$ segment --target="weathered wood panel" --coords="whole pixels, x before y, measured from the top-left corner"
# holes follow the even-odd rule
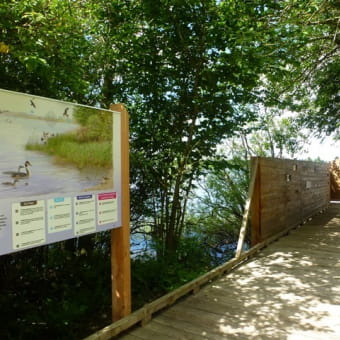
[[[330,198],[330,176],[328,163],[319,163],[307,161],[303,161],[258,157],[258,171],[257,180],[255,187],[254,199],[251,210],[252,245],[256,244],[290,226],[299,224],[310,216],[323,209],[329,204]]]
[[[340,159],[335,159],[331,164],[330,176],[331,194],[331,200],[334,201],[340,201]]]

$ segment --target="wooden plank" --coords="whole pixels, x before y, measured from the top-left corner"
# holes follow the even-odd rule
[[[163,334],[170,335],[171,335],[172,339],[174,338],[181,339],[190,339],[194,340],[199,339],[204,339],[204,337],[188,332],[186,329],[180,329],[180,330],[170,325],[158,320],[157,316],[153,321],[146,326],[150,328],[151,329],[153,329]]]
[[[154,319],[152,322],[158,324],[164,328],[169,334],[173,334],[175,338],[181,339],[194,340],[201,340],[209,338],[204,331],[202,331],[192,326],[191,322],[177,322],[172,319],[161,314]]]
[[[261,163],[258,158],[257,163],[257,172],[255,180],[253,195],[250,208],[251,228],[250,234],[251,240],[251,246],[257,245],[261,240],[261,208],[262,210],[261,201],[261,171],[260,166],[261,168]],[[256,161],[252,158],[252,165]]]
[[[320,235],[318,239],[313,239],[308,237],[308,233],[306,234],[300,234],[296,233],[298,234],[294,234],[294,238],[289,241],[294,244],[295,243],[300,244],[308,249],[308,244],[312,246],[315,245],[322,245],[327,244],[329,249],[330,248],[334,245],[340,248],[340,244],[338,244],[334,242],[332,242],[332,238],[324,238]],[[283,244],[287,242],[286,240],[282,240],[281,243]]]
[[[263,221],[275,219],[283,219],[285,218],[284,214],[286,209],[286,202],[278,202],[278,204],[276,205],[274,204],[278,201],[274,201],[273,200],[272,205],[263,206],[265,205],[261,204],[262,207],[261,212],[263,215],[262,219],[261,220]]]
[[[193,324],[190,320],[179,318],[175,315],[174,317],[162,314],[157,317],[157,321],[171,325],[174,329],[180,330],[184,329],[188,332],[193,335],[193,339],[199,339],[220,340],[226,338],[220,332],[216,332],[212,329],[207,328],[204,323],[198,324]],[[241,340],[246,339],[245,337],[229,336],[228,335],[227,339],[239,339]],[[177,338],[180,339],[186,339],[185,337],[183,338]]]
[[[273,235],[282,229],[289,225],[300,223],[309,216],[321,209],[329,203],[329,180],[328,173],[329,165],[326,163],[321,164],[308,161],[284,160],[269,158],[259,158],[260,170],[260,177],[265,179],[261,181],[259,190],[260,194],[258,212],[253,212],[256,217],[256,221],[260,221],[260,225],[255,228],[261,232],[257,236],[260,240]],[[290,176],[290,181],[287,181],[286,174]]]
[[[218,329],[213,328],[216,327],[217,321],[221,319],[222,314],[213,313],[208,309],[203,310],[196,308],[195,304],[191,304],[186,301],[182,302],[184,303],[178,304],[167,310],[162,313],[166,316],[170,316],[173,318],[188,320],[194,325],[202,325],[211,331],[218,333]]]
[[[283,209],[276,209],[272,210],[266,210],[263,214],[262,218],[261,219],[262,223],[261,224],[262,229],[262,233],[264,233],[266,228],[275,228],[275,225],[277,225],[281,227],[281,228],[285,226],[285,221],[286,219],[284,215],[285,210]],[[277,214],[276,217],[272,214]]]
[[[234,318],[235,320],[235,315],[239,315],[248,319],[257,319],[259,316],[259,310],[248,308],[250,309],[245,308],[245,301],[248,299],[242,297],[237,300],[235,299],[229,301],[233,303],[228,304],[230,305],[223,304],[219,301],[212,301],[208,302],[206,297],[201,299],[200,301],[191,297],[180,304],[181,311],[185,310],[190,311],[199,316],[199,320],[197,322],[201,322],[206,325],[205,320],[201,320],[206,315],[208,315],[208,319],[210,319],[214,322],[216,320],[226,319],[226,320]],[[288,309],[283,309],[280,313],[280,320],[288,323],[292,312]],[[266,288],[270,289],[273,288],[273,282],[269,282],[264,284],[262,289],[265,290]],[[228,291],[227,287],[220,293],[230,294],[230,290]],[[318,295],[321,296],[326,297],[327,293],[322,295]],[[267,277],[269,278],[271,277],[270,272]],[[206,326],[210,327],[209,322]],[[265,281],[263,278],[260,282]],[[294,274],[293,270],[291,273]],[[197,324],[195,322],[192,324]]]
[[[144,338],[141,338],[133,334],[125,334],[127,335],[122,335],[118,338],[121,340],[140,340]]]
[[[284,193],[287,188],[289,184],[288,184],[285,182],[278,182],[272,183],[274,182],[265,181],[262,185],[261,189],[262,189],[264,193],[269,193],[275,191],[279,194],[277,195],[282,195],[282,193]],[[265,176],[266,175],[262,174],[262,178],[265,178]]]
[[[332,246],[324,242],[317,243],[303,242],[303,238],[299,239],[301,240],[295,240],[288,243],[279,243],[282,248],[287,247],[285,248],[298,249],[302,249],[302,251],[307,248],[311,249],[312,250],[316,250],[322,246],[323,246],[327,245],[327,249],[323,249],[322,252],[325,253],[329,252],[330,253],[336,253],[340,252],[340,245]]]
[[[132,332],[127,334],[127,336],[132,333],[133,335],[138,337],[139,338],[147,340],[153,339],[162,340],[173,340],[173,338],[171,334],[164,334],[160,328],[159,327],[151,326],[148,323],[148,326],[144,327],[140,327]]]
[[[223,319],[223,316],[212,313],[208,311],[202,311],[184,306],[181,304],[162,313],[162,316],[172,319],[174,324],[180,322],[186,321],[191,324],[191,329],[195,328],[201,330],[205,335],[209,335],[208,339],[221,339],[225,338],[230,339],[232,338],[232,334],[226,334],[223,330],[221,326],[221,319]],[[240,339],[245,339],[245,337],[235,335],[234,339],[235,338]]]
[[[248,196],[245,205],[243,217],[239,235],[235,258],[241,257],[240,256],[243,249],[243,248],[246,235],[251,205],[251,203],[254,191],[258,168],[258,161],[256,158],[254,162],[252,165],[252,171],[251,180],[249,185]]]
[[[228,287],[223,287],[225,288],[220,289],[220,294],[215,294],[213,299],[209,298],[209,292],[200,298],[195,297],[191,297],[187,299],[180,304],[181,308],[189,310],[196,314],[201,315],[207,313],[207,315],[211,315],[211,319],[214,320],[231,315],[239,313],[244,311],[244,304],[240,303],[240,299],[233,298],[235,299],[230,298],[230,288],[228,291]],[[250,313],[256,318],[256,311],[251,311],[251,310],[247,312]],[[224,299],[220,296],[227,295]],[[218,299],[215,297],[218,296]]]
[[[130,261],[130,204],[129,181],[129,120],[128,113],[123,104],[115,104],[110,106],[111,111],[117,111],[121,113],[121,155],[122,195],[121,199],[122,209],[122,227],[111,230],[111,266],[112,288],[112,320],[116,321],[130,314],[131,312],[131,284]]]

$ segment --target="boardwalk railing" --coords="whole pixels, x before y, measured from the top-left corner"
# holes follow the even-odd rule
[[[84,340],[102,340],[111,338],[139,323],[144,324],[151,320],[153,314],[173,304],[180,298],[191,293],[195,293],[203,286],[224,274],[229,272],[254,255],[260,250],[281,237],[289,233],[289,231],[304,223],[314,215],[324,210],[329,205],[329,165],[325,163],[319,163],[261,158],[252,158],[252,173],[240,234],[236,255],[233,259],[215,268],[209,272],[158,299],[148,304],[129,315],[89,336]],[[242,252],[249,219],[250,220],[253,248]],[[294,202],[294,199],[300,199],[302,202]],[[268,204],[269,197],[273,210]],[[317,202],[312,203],[317,197]],[[289,218],[284,218],[286,213]],[[302,208],[302,204],[308,205]],[[275,216],[274,212],[280,214]],[[276,172],[275,177],[272,172]],[[279,207],[275,208],[276,203]]]
[[[323,209],[329,205],[330,197],[330,164],[323,162],[302,161],[259,157],[253,160],[253,165],[257,159],[255,182],[250,211],[251,219],[251,244],[254,245],[290,226],[302,223],[305,219]]]

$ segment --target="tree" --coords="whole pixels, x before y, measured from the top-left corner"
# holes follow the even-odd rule
[[[60,1],[56,0],[17,1],[3,0],[0,5],[0,71],[3,76],[1,83],[2,88],[61,99],[66,99],[74,101],[91,103],[93,99],[90,90],[90,85],[93,81],[91,69],[93,68],[91,54],[95,52],[95,44],[88,38],[93,29],[94,20],[92,16],[95,6],[93,1],[81,1],[77,2],[69,0]]]
[[[190,209],[188,219],[188,223],[194,232],[198,234],[203,239],[203,243],[214,257],[214,261],[218,264],[229,259],[234,255],[241,225],[249,180],[249,160],[242,157],[244,150],[240,144],[233,144],[233,148],[231,152],[228,151],[224,156],[220,155],[216,162],[212,162],[204,178],[201,182],[190,205]]]
[[[268,111],[264,108],[264,114],[259,118],[258,122],[254,123],[249,126],[250,132],[246,130],[240,136],[249,156],[257,156],[281,158],[287,157],[289,158],[293,158],[304,151],[304,148],[308,140],[307,130],[301,126],[294,116],[280,116],[280,112],[274,111]]]
[[[139,200],[138,204],[148,224],[152,226],[153,234],[160,245],[160,254],[175,251],[184,228],[188,197],[208,158],[215,152],[216,146],[224,137],[233,135],[243,124],[255,118],[251,109],[240,109],[241,105],[255,101],[257,96],[252,92],[268,60],[258,53],[258,46],[253,41],[257,39],[260,19],[265,13],[259,10],[253,3],[234,1],[223,2],[194,0],[169,2],[164,0],[156,1],[145,0],[126,2],[102,3],[102,17],[110,23],[104,41],[112,46],[112,55],[107,56],[111,63],[105,63],[102,93],[104,98],[127,103],[131,114],[132,188]]]
[[[317,94],[315,99],[314,104],[310,110],[308,110],[308,114],[302,117],[302,120],[308,128],[317,128],[318,134],[326,134],[328,135],[334,133],[336,139],[340,139],[340,94],[339,90],[340,80],[340,62],[339,58],[326,65],[322,70],[316,72],[314,79],[314,89]]]
[[[279,107],[286,107],[301,112],[301,120],[306,126],[321,134],[334,132],[339,136],[339,124],[338,126],[340,107],[339,100],[339,62],[340,40],[339,35],[340,9],[339,2],[335,0],[287,0],[277,2],[277,8],[269,13],[268,19],[276,25],[274,39],[270,42],[273,46],[273,53],[281,60],[281,64],[271,74],[267,74],[264,89],[267,105]]]

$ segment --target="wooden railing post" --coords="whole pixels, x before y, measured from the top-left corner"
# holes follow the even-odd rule
[[[243,217],[241,226],[236,253],[236,258],[240,257],[243,247],[245,239],[247,228],[250,210],[251,205],[253,196],[254,189],[258,171],[258,158],[254,158],[256,159],[252,159],[251,170],[251,177],[249,186],[247,199],[245,205]]]
[[[122,180],[121,187],[122,197],[120,198],[122,203],[122,226],[111,230],[111,269],[112,291],[112,318],[114,322],[131,313],[131,280],[130,257],[130,203],[129,180],[129,120],[128,113],[123,104],[111,104],[110,109],[121,113],[121,172]]]
[[[250,210],[251,238],[251,248],[262,241],[261,232],[261,159],[257,158],[257,169],[254,186]]]
[[[337,158],[330,163],[330,200],[335,201],[339,201],[340,199],[340,160]]]

